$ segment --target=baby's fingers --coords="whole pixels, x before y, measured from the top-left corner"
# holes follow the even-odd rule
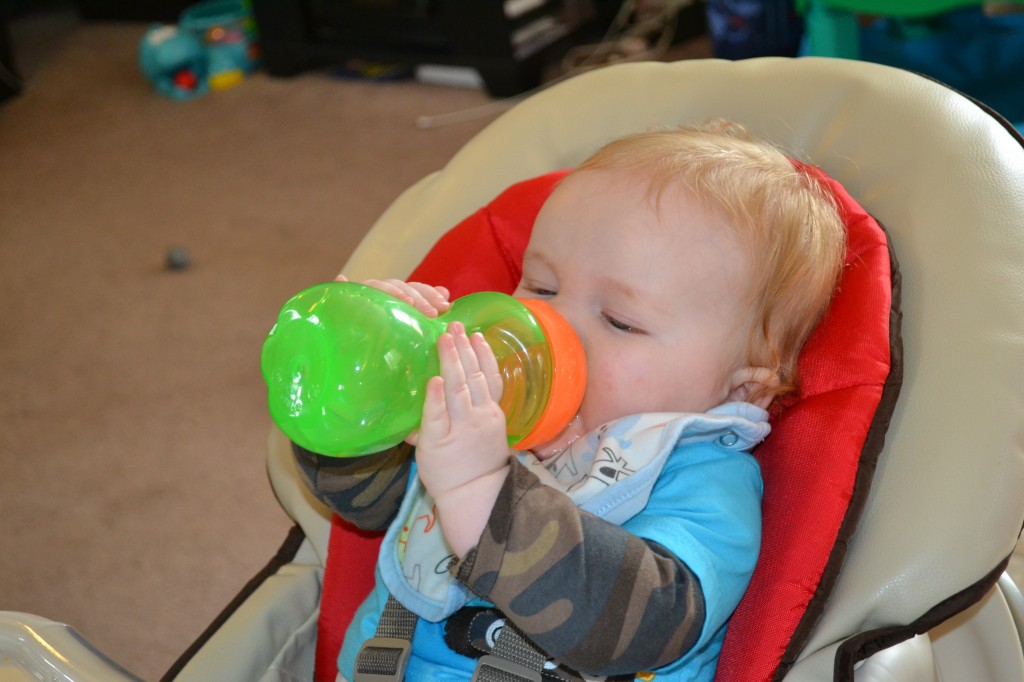
[[[417,282],[406,283],[415,293],[421,303],[425,304],[422,308],[417,304],[417,308],[429,315],[433,316],[446,310],[450,307],[449,298],[449,291],[444,287],[437,287]]]
[[[496,402],[500,401],[503,391],[503,380],[495,354],[480,332],[476,332],[469,338],[478,361],[480,370],[486,379],[488,387],[490,398]]]
[[[443,380],[445,403],[446,409],[450,417],[457,420],[467,415],[472,408],[473,400],[467,381],[468,372],[463,363],[463,358],[458,347],[456,330],[459,324],[455,323],[449,327],[450,331],[441,335],[438,340],[438,351],[440,363],[440,375]]]
[[[491,401],[491,393],[488,379],[483,370],[478,356],[479,348],[474,346],[466,333],[464,325],[460,322],[456,322],[449,325],[449,330],[453,337],[455,349],[458,355],[458,360],[461,365],[464,381],[468,389],[472,405],[483,405]],[[483,344],[489,354],[490,349],[484,344]]]
[[[422,313],[430,317],[436,317],[441,311],[446,310],[449,306],[446,295],[448,290],[440,291],[434,287],[419,283],[410,283],[395,279],[381,280],[371,279],[365,281],[364,284],[377,288],[398,298],[413,306]]]
[[[415,304],[415,299],[412,291],[405,282],[398,280],[385,280],[370,279],[363,281],[363,284],[378,289],[410,304]]]

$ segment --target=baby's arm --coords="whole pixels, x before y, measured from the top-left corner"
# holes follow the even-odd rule
[[[544,485],[523,466],[514,460],[480,541],[457,568],[457,578],[478,595],[496,604],[541,650],[570,667],[591,674],[625,674],[655,668],[678,660],[700,639],[705,621],[705,599],[699,579],[673,551],[580,510],[566,495]]]
[[[333,511],[363,530],[385,530],[397,512],[406,488],[411,465],[412,446],[403,443],[377,454],[348,458],[329,457],[313,453],[293,443],[292,448],[303,479],[312,492]]]

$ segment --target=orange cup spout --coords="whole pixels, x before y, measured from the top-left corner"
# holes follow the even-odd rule
[[[552,363],[552,380],[546,404],[532,430],[513,446],[516,450],[526,450],[551,440],[564,430],[577,414],[585,392],[587,379],[586,361],[581,342],[569,323],[546,302],[538,299],[517,299],[525,305],[539,322],[550,347]]]

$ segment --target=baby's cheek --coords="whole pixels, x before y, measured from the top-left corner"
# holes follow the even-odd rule
[[[612,363],[607,365],[588,366],[588,377],[587,388],[581,411],[581,415],[588,429],[593,429],[607,422],[636,412],[635,406],[639,405],[642,399],[638,394],[638,388],[625,371],[625,365]]]

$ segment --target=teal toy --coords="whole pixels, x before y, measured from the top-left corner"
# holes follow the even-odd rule
[[[238,0],[207,0],[185,9],[178,20],[182,29],[201,39],[205,53],[207,78],[211,89],[216,91],[231,87],[239,83],[256,68],[258,60],[255,26],[248,5]]]
[[[225,89],[240,82],[258,66],[258,45],[255,27],[248,4],[239,0],[207,0],[189,7],[181,13],[178,26],[157,24],[151,27],[144,36],[139,51],[140,68],[147,79],[151,81],[158,93],[176,100],[189,100],[213,90]]]
[[[209,90],[205,52],[199,39],[190,33],[182,31],[177,26],[165,25],[154,25],[147,30],[140,45],[139,54],[140,69],[159,94],[177,100],[188,100],[204,94]]]
[[[289,438],[310,451],[337,457],[356,456],[381,451],[402,441],[419,426],[427,381],[438,373],[437,339],[452,321],[462,321],[468,333],[481,332],[496,355],[504,383],[501,406],[507,418],[509,445],[525,450],[555,438],[576,415],[586,386],[586,366],[580,341],[569,324],[544,301],[519,299],[496,292],[481,292],[456,299],[445,313],[430,319],[409,304],[375,288],[353,282],[333,282],[308,288],[285,303],[262,348],[261,369],[268,388],[269,410],[274,421]]]

